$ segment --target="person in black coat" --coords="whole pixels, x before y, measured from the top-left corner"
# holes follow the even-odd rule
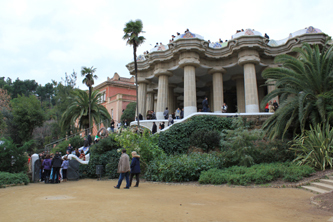
[[[92,142],[91,133],[89,133],[88,138],[88,145],[91,146]]]
[[[155,122],[153,122],[152,130],[152,134],[155,134],[157,131],[157,124],[156,126]]]
[[[51,181],[51,183],[59,183],[59,174],[62,163],[62,159],[60,154],[58,153],[60,152],[56,152],[55,156],[52,160],[51,164],[53,169],[53,177]]]
[[[130,181],[130,187],[132,184],[132,180],[135,174],[136,178],[136,185],[133,187],[138,187],[139,185],[139,175],[141,171],[140,168],[140,156],[136,153],[138,152],[134,151],[130,154],[132,154],[132,161],[130,166],[131,170]]]

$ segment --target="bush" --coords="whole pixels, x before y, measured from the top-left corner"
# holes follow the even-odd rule
[[[4,185],[16,184],[20,184],[24,183],[26,186],[29,182],[29,179],[27,175],[26,174],[22,172],[20,173],[16,173],[0,172],[0,188],[5,187]]]
[[[18,147],[17,145],[13,143],[12,139],[9,139],[4,138],[0,139],[5,143],[0,144],[0,171],[8,172],[13,173],[18,173],[23,171],[27,171],[27,166],[28,158],[25,152],[31,144],[30,141],[25,143],[22,147]]]
[[[224,129],[231,129],[232,123],[232,118],[228,118],[212,116],[194,116],[194,117],[185,122],[180,123],[172,125],[168,130],[161,132],[159,137],[158,146],[164,150],[168,154],[178,154],[187,153],[188,149],[190,145],[190,140],[191,136],[194,131],[206,131],[204,132],[213,131],[220,131]]]
[[[66,154],[66,150],[69,144],[74,148],[80,148],[82,147],[84,143],[84,139],[81,136],[77,135],[79,136],[75,136],[61,142],[55,147],[53,148],[51,152],[53,153],[57,152],[61,152],[63,155]]]
[[[285,181],[291,182],[295,182],[300,180],[304,177],[306,177],[315,172],[315,170],[308,166],[298,166],[294,164],[288,163],[276,163],[266,164],[253,165],[252,167],[236,166],[224,169],[211,169],[207,171],[202,172],[199,179],[199,183],[204,184],[222,184],[226,183],[238,185],[247,185],[253,183],[257,184],[261,184],[276,180],[280,178]]]
[[[172,156],[163,155],[159,158],[153,160],[150,163],[145,174],[146,180],[159,181],[164,181],[169,182],[173,181],[177,182],[186,181],[195,181],[199,178],[201,171],[207,170],[213,168],[217,168],[222,165],[218,156],[214,154],[207,154],[193,153],[188,155],[184,154]]]
[[[116,134],[109,134],[109,136],[100,140],[97,144],[92,145],[90,148],[90,153],[98,154],[102,154],[115,149],[119,149],[120,147],[119,143],[115,140]]]
[[[239,118],[233,121],[233,126],[234,130],[223,130],[221,134],[222,138],[220,144],[221,144],[222,156],[224,156],[224,161],[225,167],[229,167],[237,165],[242,166],[251,166],[255,164],[266,163],[291,161],[294,157],[294,153],[289,150],[286,142],[280,141],[282,140],[266,141],[264,139],[264,131],[260,130],[249,130],[244,127],[243,119]]]
[[[125,130],[120,134],[115,137],[115,140],[119,143],[122,148],[126,149],[128,155],[131,157],[131,153],[132,151],[136,151],[140,156],[141,172],[144,173],[147,167],[152,160],[159,157],[164,154],[164,151],[157,146],[158,142],[159,134],[156,134],[152,135],[148,129],[145,129],[142,135],[138,135],[137,133],[133,132],[130,130]]]
[[[302,135],[294,139],[293,144],[291,150],[296,151],[297,158],[293,161],[298,163],[298,165],[302,165],[307,164],[319,170],[325,171],[326,168],[333,168],[333,127],[332,129],[328,123],[322,126],[319,124],[315,127],[310,126],[310,131],[307,131]]]
[[[129,124],[130,122],[135,120],[136,104],[136,102],[133,102],[129,103],[126,107],[126,108],[121,116],[121,123],[122,121],[123,123],[126,118]]]
[[[107,176],[110,178],[114,178],[118,176],[116,173],[119,159],[122,153],[118,153],[117,150],[112,150],[106,152],[102,154],[95,153],[91,153],[88,165],[85,165],[81,164],[79,169],[80,177],[81,178],[97,178],[96,171],[96,165],[103,165],[104,169],[102,176]]]
[[[204,151],[208,151],[213,150],[216,148],[219,148],[219,144],[221,139],[220,133],[214,130],[215,131],[208,131],[208,132],[204,130],[197,130],[193,132],[190,138],[190,144],[198,148],[202,148]]]

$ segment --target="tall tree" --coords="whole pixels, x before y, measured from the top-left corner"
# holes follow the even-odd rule
[[[110,125],[109,124],[110,119],[111,121],[111,117],[107,110],[104,106],[99,103],[99,99],[101,95],[98,91],[93,91],[90,98],[85,91],[77,89],[75,90],[70,98],[71,102],[66,111],[63,113],[61,123],[62,127],[74,125],[76,121],[78,121],[78,125],[80,129],[84,129],[88,128],[90,123],[89,118],[93,119],[96,125],[101,122],[103,122],[104,126]],[[91,114],[89,117],[89,106],[91,109]],[[91,99],[91,102],[88,101]]]
[[[333,46],[325,45],[322,49],[317,45],[311,46],[305,42],[302,47],[293,49],[293,51],[299,54],[298,59],[289,55],[281,55],[276,57],[275,63],[282,64],[282,67],[272,68],[267,69],[263,72],[262,77],[269,79],[266,84],[270,85],[275,82],[276,89],[267,95],[262,102],[261,107],[276,96],[280,96],[280,105],[277,111],[264,123],[263,128],[268,131],[268,136],[272,138],[283,136],[289,129],[293,129],[294,133],[304,131],[304,129],[309,129],[311,125],[315,127],[318,123],[324,123],[330,120],[332,121],[333,102],[332,98],[333,94]]]
[[[138,36],[142,33],[144,33],[144,31],[142,31],[143,27],[143,24],[141,20],[138,19],[134,21],[131,20],[127,23],[126,24],[124,30],[123,28],[124,34],[123,39],[127,41],[127,44],[133,46],[133,54],[134,58],[135,74],[136,91],[137,109],[137,115],[139,115],[139,109],[138,92],[137,73],[137,57],[136,55],[137,47],[141,45],[145,41],[145,37],[141,36]],[[140,127],[139,117],[138,119],[137,117],[138,125]],[[144,105],[146,104],[142,104],[140,105]]]
[[[12,110],[13,120],[13,124],[15,124],[17,128],[17,138],[13,138],[17,144],[22,144],[32,139],[32,133],[35,127],[41,126],[43,124],[45,116],[44,112],[41,107],[40,102],[33,94],[28,97],[18,95],[18,97],[10,101],[11,106]]]
[[[93,66],[90,68],[86,67],[82,67],[81,71],[81,75],[85,77],[82,82],[83,83],[87,85],[89,89],[89,130],[91,130],[91,101],[92,87],[94,84],[94,79],[97,79],[97,75],[94,75],[95,71],[96,73],[96,68],[93,67]]]

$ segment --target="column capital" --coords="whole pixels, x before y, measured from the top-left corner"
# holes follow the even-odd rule
[[[169,71],[165,69],[156,69],[154,72],[154,76],[157,77],[158,77],[162,75],[164,75],[168,76],[168,77],[173,75],[172,72]]]
[[[226,70],[222,67],[215,67],[211,68],[208,72],[208,74],[212,74],[217,73],[225,74],[226,72]]]
[[[260,60],[260,58],[259,53],[255,50],[245,50],[238,53],[238,63],[241,67],[242,66],[245,64],[251,63],[252,64],[259,64]]]
[[[138,76],[137,81],[138,84],[143,83],[147,84],[150,82],[143,77],[139,77]]]
[[[200,66],[200,59],[198,54],[194,52],[184,52],[180,54],[179,61],[179,67],[184,68],[186,66],[194,66],[196,68]]]

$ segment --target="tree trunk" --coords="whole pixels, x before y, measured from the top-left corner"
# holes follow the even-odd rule
[[[89,121],[89,132],[92,133],[91,124],[91,85],[89,88],[89,117],[88,115]]]
[[[135,77],[136,89],[136,93],[137,109],[137,113],[138,129],[138,133],[139,135],[140,127],[139,111],[138,91],[138,87],[137,76],[137,64],[136,55],[136,51],[137,45],[136,47],[136,43],[134,40],[133,49],[134,57],[135,73]]]

